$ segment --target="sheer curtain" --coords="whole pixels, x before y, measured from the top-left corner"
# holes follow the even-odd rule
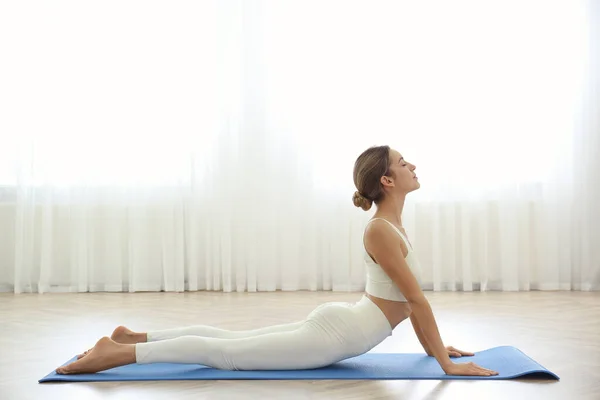
[[[420,256],[425,290],[595,290],[600,286],[599,216],[600,186],[598,103],[598,5],[584,1],[434,2],[382,1],[220,1],[171,2],[111,1],[95,5],[67,1],[0,4],[0,231],[0,290],[13,292],[204,290],[241,291],[294,290],[361,290],[364,286],[361,231],[371,214],[352,207],[352,165],[357,155],[369,145],[390,144],[417,166],[423,189],[410,195],[405,212],[405,225]]]

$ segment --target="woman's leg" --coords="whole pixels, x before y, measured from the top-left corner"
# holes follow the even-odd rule
[[[273,370],[302,369],[323,367],[339,360],[346,351],[346,343],[331,332],[314,323],[306,323],[294,330],[269,333],[244,338],[232,339],[213,338],[197,336],[182,336],[172,339],[168,339],[155,342],[142,343],[136,344],[136,363],[141,364],[166,362],[199,364],[218,369],[235,370]]]
[[[111,336],[112,341],[122,344],[133,344],[157,341],[171,339],[183,336],[199,336],[212,338],[229,339],[238,339],[262,335],[269,333],[292,331],[299,328],[305,321],[299,321],[293,323],[276,325],[250,330],[232,331],[205,325],[201,325],[140,333],[134,332],[123,326],[117,327]],[[78,355],[78,359],[85,357],[92,349]]]
[[[262,334],[245,338],[233,339],[212,338],[197,336],[184,336],[159,341],[134,344],[119,344],[108,338],[101,339],[87,356],[67,366],[57,369],[58,373],[91,373],[136,362],[140,364],[157,363],[180,363],[199,364],[218,369],[237,370],[279,370],[319,368],[362,353],[368,350],[361,335],[349,332],[342,338],[337,331],[325,325],[311,320],[294,330]]]
[[[292,323],[276,325],[250,330],[238,330],[240,331],[227,330],[205,325],[200,325],[156,331],[151,331],[146,333],[146,341],[151,342],[171,339],[183,336],[198,336],[210,338],[229,339],[239,339],[253,337],[271,333],[286,332],[293,331],[299,328],[303,325],[304,321],[300,321]]]
[[[391,334],[392,329],[387,319],[378,307],[364,297],[357,305],[328,304],[315,310],[306,321],[293,330],[280,332],[266,333],[261,335],[234,339],[211,338],[198,336],[181,336],[176,338],[137,344],[119,344],[108,338],[101,339],[87,356],[64,367],[58,368],[57,373],[89,373],[101,371],[118,366],[136,363],[143,364],[165,362],[199,364],[219,369],[260,370],[308,369],[322,367],[367,352]]]

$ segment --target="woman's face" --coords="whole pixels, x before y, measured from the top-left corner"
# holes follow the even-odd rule
[[[392,149],[390,152],[390,165],[389,169],[392,180],[394,191],[405,194],[416,190],[421,186],[415,173],[416,166],[406,161],[398,151]],[[382,177],[382,183],[386,186],[390,186],[390,184],[383,181],[387,177]]]

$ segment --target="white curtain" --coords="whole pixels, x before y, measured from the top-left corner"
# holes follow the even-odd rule
[[[59,0],[0,3],[0,291],[29,292],[76,291],[174,291],[363,290],[362,230],[370,215],[352,206],[352,166],[359,153],[370,145],[390,144],[417,166],[422,188],[408,197],[404,224],[420,256],[424,290],[597,290],[600,286],[600,164],[598,3],[593,1],[331,1],[107,1],[96,4]]]

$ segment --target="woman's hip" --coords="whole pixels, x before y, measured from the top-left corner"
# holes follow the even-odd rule
[[[364,352],[369,350],[391,335],[392,330],[388,320],[378,306],[365,296],[361,300],[355,303],[343,302],[333,302],[322,304],[310,313],[307,320],[316,324],[333,336],[341,343],[345,344]]]

